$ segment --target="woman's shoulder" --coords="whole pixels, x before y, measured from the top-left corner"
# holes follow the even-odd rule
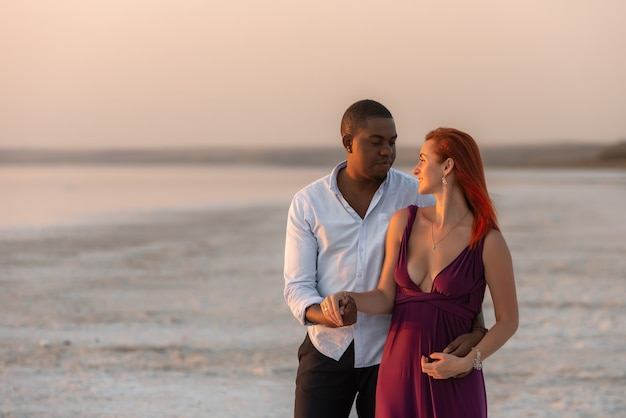
[[[410,206],[402,208],[396,211],[392,216],[392,218],[396,217],[397,218],[402,218],[406,219],[412,212],[416,212],[418,213],[427,209],[416,205],[410,205]]]
[[[493,228],[484,236],[483,253],[485,255],[490,255],[499,256],[505,253],[509,253],[508,247],[503,235],[500,230]]]
[[[423,217],[425,213],[433,209],[434,208],[428,207],[425,208],[414,205],[412,205],[398,210],[391,216],[389,229],[393,228],[398,229],[402,228],[402,229],[406,226],[410,216],[414,213],[415,218],[415,222],[419,222],[419,219]]]
[[[403,230],[407,223],[412,211],[417,209],[417,207],[413,205],[408,207],[402,208],[398,210],[391,216],[389,224],[389,230],[396,230],[398,231]]]
[[[407,220],[411,210],[411,206],[403,208],[402,208],[396,211],[392,216],[390,220],[390,223],[395,223],[403,221],[406,222],[406,219]]]
[[[500,230],[493,228],[492,229],[488,231],[485,235],[484,239],[485,241],[485,245],[487,245],[487,243],[495,244],[504,242],[504,238]]]

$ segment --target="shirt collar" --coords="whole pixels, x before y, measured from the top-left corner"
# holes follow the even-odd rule
[[[335,195],[341,195],[340,191],[338,187],[338,173],[343,169],[347,167],[347,160],[343,160],[345,161],[340,162],[331,172],[329,188]]]

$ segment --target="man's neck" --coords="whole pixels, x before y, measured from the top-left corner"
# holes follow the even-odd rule
[[[361,176],[351,176],[349,171],[347,168],[342,170],[338,173],[337,183],[343,197],[358,214],[362,218],[364,218],[374,195],[384,180],[377,180],[365,178]]]
[[[351,193],[359,193],[372,194],[376,192],[385,179],[376,179],[365,177],[350,170],[350,168],[346,167],[338,173],[338,184],[342,185],[348,189]]]

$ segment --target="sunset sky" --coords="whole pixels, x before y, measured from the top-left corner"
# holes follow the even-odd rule
[[[520,3],[492,0],[369,1],[219,0],[0,0],[0,147],[67,148],[210,146],[339,145],[339,122],[344,109],[357,99],[370,98],[384,102],[395,116],[400,141],[420,143],[427,131],[443,125],[466,130],[482,144],[508,144],[569,141],[610,143],[626,137],[626,2],[619,0],[528,0]]]

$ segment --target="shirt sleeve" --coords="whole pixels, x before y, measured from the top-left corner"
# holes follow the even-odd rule
[[[436,202],[436,200],[433,195],[428,194],[426,195],[422,195],[418,194],[417,196],[416,203],[418,207],[426,207],[435,206]]]
[[[318,247],[316,238],[311,225],[313,217],[310,212],[306,201],[297,195],[293,200],[289,209],[286,233],[284,269],[284,297],[292,313],[302,325],[312,325],[305,317],[306,309],[312,305],[323,301],[317,289],[317,257]]]

